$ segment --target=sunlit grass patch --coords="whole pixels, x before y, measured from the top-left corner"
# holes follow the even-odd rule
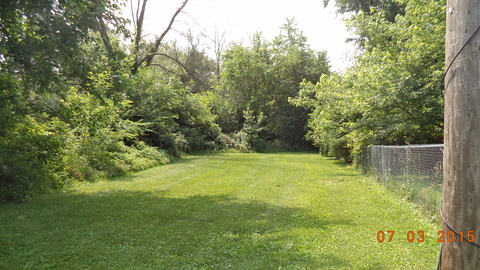
[[[348,166],[341,166],[319,155],[302,153],[244,154],[220,154],[191,156],[179,162],[155,168],[113,180],[87,184],[65,192],[59,192],[37,197],[28,203],[0,205],[0,268],[12,269],[191,269],[431,269],[435,266],[438,249],[435,227],[423,219],[415,207],[401,200],[371,179],[367,178]],[[407,242],[406,233],[410,230],[424,230],[427,237],[424,243]],[[377,243],[378,230],[396,230],[393,242]]]

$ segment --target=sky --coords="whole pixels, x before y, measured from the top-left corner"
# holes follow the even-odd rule
[[[173,27],[174,31],[169,32],[166,39],[170,41],[176,39],[179,45],[186,44],[186,39],[180,34],[190,29],[194,35],[204,34],[201,44],[208,54],[213,55],[213,39],[216,29],[221,33],[225,32],[225,37],[227,44],[231,42],[240,42],[248,46],[252,34],[258,31],[262,32],[263,37],[270,40],[279,33],[279,29],[285,22],[287,18],[295,18],[298,28],[302,30],[313,50],[326,50],[333,71],[341,71],[352,64],[352,57],[355,49],[353,44],[345,42],[347,38],[354,36],[347,31],[341,16],[336,14],[332,2],[325,9],[321,0],[195,0],[190,0],[182,13],[178,17]],[[148,35],[147,38],[151,38],[162,33],[176,9],[181,4],[181,0],[148,0],[144,26],[144,34]],[[123,10],[123,15],[131,20],[130,1]]]

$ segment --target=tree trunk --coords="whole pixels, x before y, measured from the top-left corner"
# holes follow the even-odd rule
[[[456,231],[466,235],[468,231],[474,231],[475,243],[480,243],[480,55],[479,51],[480,39],[480,33],[476,33],[480,22],[480,0],[448,0],[447,7],[446,60],[447,73],[445,79],[445,107],[444,160],[444,187],[443,214],[447,223]],[[455,234],[455,241],[451,243],[445,239],[442,252],[442,269],[480,269],[480,248],[469,243],[465,239],[461,243],[459,235]],[[446,224],[442,227],[446,235],[450,230]]]

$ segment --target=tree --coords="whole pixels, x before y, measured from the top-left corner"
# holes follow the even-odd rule
[[[132,69],[132,73],[135,74],[137,73],[139,68],[144,64],[148,66],[152,65],[153,59],[157,56],[166,56],[164,55],[158,52],[158,51],[165,37],[172,28],[174,22],[177,17],[182,11],[188,3],[188,0],[184,0],[177,9],[172,16],[170,20],[168,25],[160,35],[156,37],[154,41],[149,43],[145,43],[142,36],[143,28],[144,17],[147,5],[148,0],[138,0],[136,12],[133,11],[133,4],[132,7],[132,13],[135,30],[134,38],[133,43],[133,49],[132,54],[134,58]]]
[[[52,0],[30,1],[2,1],[0,9],[1,22],[0,29],[2,36],[1,43],[3,60],[1,66],[3,72],[11,73],[15,71],[22,73],[23,82],[33,89],[46,89],[51,84],[59,81],[60,76],[67,76],[78,79],[86,78],[80,45],[89,39],[89,31],[98,29],[97,17],[102,16],[109,23],[116,24],[120,30],[126,21],[114,15],[119,8],[118,1],[89,0],[79,4],[69,1],[62,1],[58,3]]]
[[[3,103],[0,118],[4,119],[0,136],[0,200],[25,198],[34,192],[64,186],[70,176],[66,153],[74,149],[78,138],[73,136],[77,127],[70,127],[62,118],[64,108],[61,101],[69,96],[72,88],[91,89],[90,85],[96,84],[94,76],[90,76],[92,66],[84,52],[84,45],[92,41],[91,33],[98,30],[98,16],[102,16],[106,22],[118,25],[120,30],[125,21],[114,14],[120,7],[117,1],[108,1],[94,0],[81,2],[43,0],[39,1],[3,1],[0,6],[0,89]],[[98,100],[99,108],[110,102],[106,97]],[[100,134],[90,134],[98,139]],[[115,119],[117,124],[122,119]]]
[[[302,108],[297,108],[289,103],[289,99],[297,96],[302,80],[317,82],[321,75],[330,72],[325,52],[316,52],[310,49],[305,36],[297,29],[293,20],[287,20],[286,24],[282,26],[280,33],[274,40],[270,42],[263,40],[260,33],[253,36],[251,46],[247,47],[236,45],[226,51],[222,68],[222,85],[229,100],[236,107],[237,115],[242,115],[244,111],[251,110],[255,116],[264,115],[266,128],[269,132],[263,134],[264,139],[271,141],[277,140],[292,147],[305,147],[304,135],[308,111]]]
[[[343,74],[335,74],[323,77],[317,85],[305,83],[298,99],[294,100],[295,104],[313,109],[309,122],[310,131],[309,137],[327,153],[349,161],[357,160],[364,146],[375,144],[433,143],[442,141],[443,123],[442,113],[443,103],[441,87],[441,80],[443,72],[444,1],[398,1],[406,6],[405,16],[398,16],[395,23],[382,19],[382,13],[366,15],[360,11],[351,23],[359,32],[366,33],[371,37],[364,43],[365,51],[357,57],[355,65]]]
[[[272,43],[272,58],[273,66],[272,71],[274,75],[274,86],[268,95],[273,101],[265,113],[266,116],[269,121],[268,127],[275,133],[277,138],[292,145],[297,145],[306,146],[304,139],[305,131],[308,117],[308,110],[301,108],[297,108],[290,103],[288,99],[297,97],[300,87],[300,83],[304,80],[316,83],[322,74],[329,74],[329,67],[326,52],[316,52],[310,49],[307,43],[307,39],[297,27],[293,19],[288,19],[281,29],[280,33],[275,38]]]
[[[190,32],[187,36],[189,42],[184,52],[177,53],[177,58],[184,64],[180,71],[183,72],[182,81],[187,84],[193,93],[197,93],[206,91],[212,89],[210,85],[215,76],[216,69],[214,60],[209,59],[204,50],[200,48],[200,42],[198,38],[194,38]]]
[[[139,7],[135,22],[137,32],[133,35],[126,30],[126,20],[116,15],[123,1],[90,0],[81,2],[68,1],[41,0],[37,1],[2,1],[0,9],[0,117],[7,120],[0,122],[0,200],[22,199],[34,193],[52,188],[60,188],[75,180],[90,180],[105,176],[113,176],[167,162],[169,157],[163,151],[145,144],[143,139],[176,155],[187,150],[187,141],[199,137],[200,147],[205,147],[204,142],[214,141],[219,132],[212,115],[203,97],[192,94],[189,89],[191,81],[188,77],[183,84],[174,76],[168,76],[161,72],[154,77],[149,74],[154,71],[158,72],[159,67],[153,65],[157,55],[178,65],[186,71],[188,70],[178,59],[161,51],[160,45],[178,15],[188,2],[183,2],[173,16],[167,29],[152,42],[146,42],[141,35],[143,19],[147,1],[138,1]],[[195,61],[189,59],[202,59],[213,67],[212,63],[203,58],[203,53],[193,48],[187,53],[179,53],[200,74]],[[126,37],[133,37],[132,52],[122,40]]]
[[[216,26],[215,30],[214,37],[212,40],[214,47],[215,58],[216,68],[217,83],[221,82],[220,81],[220,72],[221,60],[225,45],[226,40],[225,36],[226,32],[225,31],[221,32],[219,32],[219,30]]]
[[[367,14],[374,13],[378,11],[381,11],[385,13],[385,19],[391,22],[394,22],[397,15],[404,15],[405,11],[405,6],[400,1],[394,0],[335,0],[335,5],[337,8],[339,13],[347,13],[351,12],[356,13],[360,11]],[[330,0],[323,0],[325,8],[330,2]]]

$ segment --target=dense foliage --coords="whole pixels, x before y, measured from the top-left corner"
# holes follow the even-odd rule
[[[214,122],[215,117],[210,111],[204,98],[193,93],[186,81],[182,83],[180,76],[141,66],[134,70],[136,52],[130,45],[120,42],[121,38],[131,40],[132,33],[126,30],[126,20],[116,15],[122,4],[116,1],[91,0],[82,2],[43,0],[39,1],[2,1],[0,8],[0,119],[0,200],[22,199],[31,196],[34,192],[63,187],[73,180],[91,180],[101,177],[118,175],[165,163],[183,151],[206,148],[208,140],[214,141],[220,133],[220,128]],[[116,25],[112,30],[105,25]]]
[[[300,82],[306,78],[314,82],[328,70],[325,52],[312,52],[300,31],[289,21],[275,40],[268,42],[256,36],[251,46],[233,45],[215,61],[210,59],[199,45],[199,40],[188,33],[189,45],[184,48],[162,41],[171,25],[159,36],[152,39],[145,39],[142,30],[146,0],[141,1],[133,21],[133,32],[128,29],[128,20],[118,16],[124,1],[89,0],[80,2],[48,0],[33,1],[23,0],[7,0],[0,3],[0,148],[0,201],[24,199],[37,192],[61,188],[76,181],[89,181],[102,177],[115,176],[165,163],[184,152],[233,148],[241,151],[264,150],[269,142],[271,146],[298,147],[306,145],[303,139],[307,116],[306,110],[289,105],[288,98],[297,96]],[[172,23],[188,1],[184,1],[172,18]]]
[[[138,1],[137,11],[133,12],[132,31],[128,27],[130,21],[119,16],[123,1],[91,0],[81,1],[59,0],[7,0],[0,3],[0,125],[0,200],[24,199],[36,192],[63,187],[71,183],[124,174],[167,162],[184,152],[229,149],[240,151],[285,150],[305,149],[312,146],[310,140],[324,152],[350,161],[359,155],[363,146],[381,143],[391,144],[440,142],[442,137],[442,99],[441,82],[443,62],[444,1],[382,0],[369,1],[345,0],[335,2],[340,12],[353,14],[348,23],[355,33],[360,52],[353,67],[342,73],[330,73],[326,52],[313,51],[292,18],[286,21],[275,38],[266,41],[260,33],[253,35],[248,45],[232,43],[224,49],[222,43],[215,44],[215,59],[211,59],[205,52],[198,37],[186,34],[189,44],[181,48],[174,42],[167,43],[163,39],[189,0],[183,0],[166,29],[158,36],[146,40],[142,28],[147,0]],[[310,130],[305,138],[307,124]]]
[[[405,144],[442,142],[443,134],[443,104],[442,79],[444,63],[445,0],[396,0],[397,4],[405,7],[405,15],[397,14],[393,22],[386,19],[384,11],[370,12],[358,11],[348,23],[359,35],[366,37],[359,42],[361,53],[357,56],[355,64],[344,73],[338,74],[324,75],[317,85],[304,81],[300,97],[291,101],[300,106],[313,109],[309,121],[310,131],[308,135],[323,152],[350,161],[358,158],[364,146],[375,144]]]
[[[270,146],[292,149],[304,148],[309,146],[304,139],[305,130],[308,114],[308,110],[296,107],[289,103],[289,98],[296,97],[300,89],[300,84],[304,79],[315,84],[322,74],[329,74],[329,68],[325,52],[317,52],[309,48],[306,37],[296,28],[293,20],[287,20],[280,32],[272,41],[264,41],[259,33],[253,36],[251,46],[234,45],[225,52],[223,65],[221,90],[227,101],[232,107],[225,111],[232,116],[224,116],[225,119],[233,119],[233,122],[224,124],[227,131],[237,131],[240,123],[246,126],[242,130],[249,127],[252,121],[245,117],[245,112],[249,110],[250,117],[256,118],[255,122],[262,123],[263,129],[258,129],[259,139],[253,147],[258,150],[264,149]]]
[[[116,1],[91,0],[82,2],[43,0],[39,1],[2,1],[0,8],[0,92],[1,96],[0,119],[0,200],[6,200],[26,198],[36,191],[62,187],[72,180],[88,180],[103,176],[111,176],[167,162],[169,158],[165,153],[138,141],[138,136],[147,130],[148,124],[129,120],[127,116],[131,103],[120,91],[127,88],[119,78],[123,75],[113,73],[122,70],[120,61],[116,63],[107,61],[97,33],[99,21],[117,25],[116,35],[125,33],[125,20],[114,15],[120,7]],[[118,57],[127,55],[116,47],[114,52]]]

